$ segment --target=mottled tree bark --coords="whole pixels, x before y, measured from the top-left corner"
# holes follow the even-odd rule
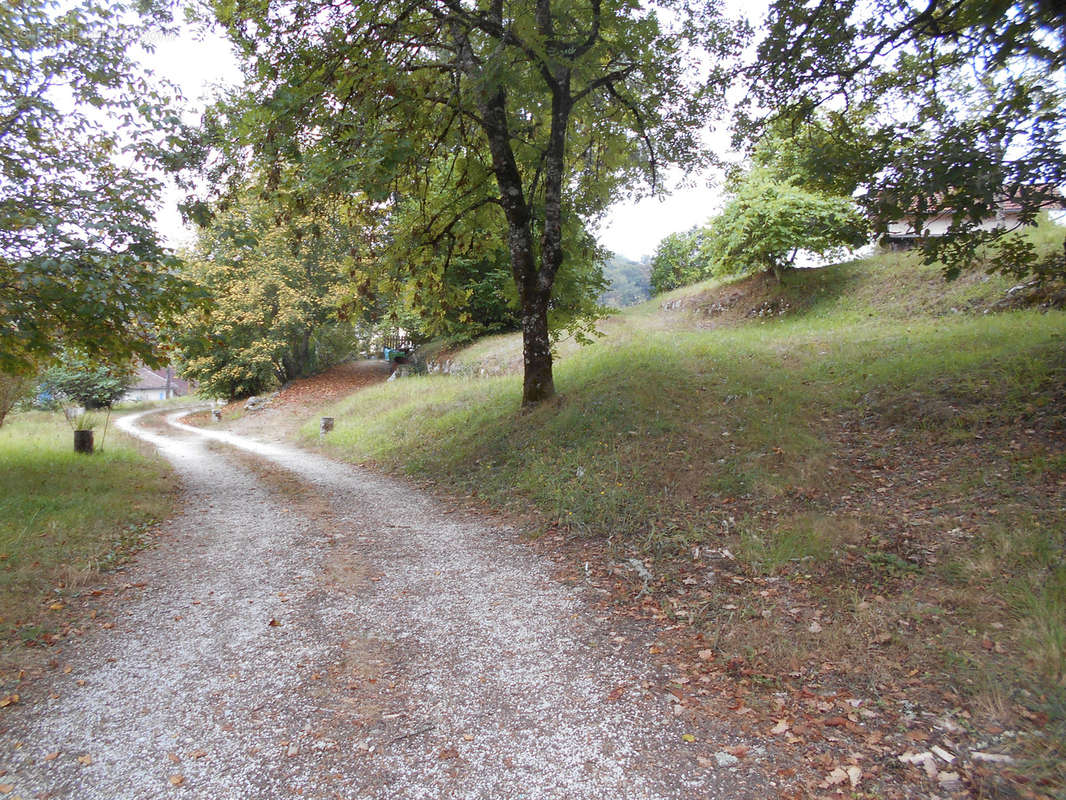
[[[508,240],[513,277],[517,286],[521,307],[524,355],[523,407],[539,403],[555,395],[548,318],[548,314],[555,278],[563,260],[563,194],[567,131],[574,102],[571,92],[571,73],[563,58],[551,68],[544,62],[540,71],[552,95],[551,130],[544,156],[543,226],[541,235],[539,265],[534,250],[533,213],[514,153],[507,118],[507,95],[503,86],[487,86],[464,29],[457,25],[453,30],[459,62],[465,74],[482,85],[482,94],[478,102],[479,122],[490,148],[493,170],[500,193],[499,201],[508,223]],[[550,50],[557,50],[560,46],[554,39],[550,0],[537,0],[536,23]],[[596,23],[587,41],[579,50],[590,48],[598,34],[599,4],[594,2]],[[492,8],[502,26],[502,4]]]

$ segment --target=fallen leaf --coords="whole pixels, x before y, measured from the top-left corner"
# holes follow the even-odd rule
[[[456,749],[452,748],[446,748],[442,749],[438,755],[438,759],[443,760],[448,759],[459,758],[459,753]]]
[[[48,754],[43,757],[43,761],[48,762],[53,761],[57,759],[59,755],[59,751],[55,751]]]
[[[711,649],[703,649],[698,652],[698,656],[700,660],[705,661],[709,661],[714,659],[714,651]]]
[[[169,776],[169,783],[173,786],[177,787],[182,785],[185,780],[184,776],[179,774]]]
[[[771,734],[778,735],[784,733],[789,730],[789,725],[786,719],[781,719],[770,731]]]
[[[168,754],[168,758],[171,762],[176,764],[180,762],[180,757],[176,753],[172,752]]]
[[[269,626],[274,627],[280,626],[281,624],[277,619],[273,618],[272,617],[268,624]]]
[[[856,788],[862,776],[862,770],[857,766],[853,765],[847,767],[846,770],[852,788]]]
[[[191,758],[195,759],[199,759],[207,756],[207,752],[201,749],[198,749],[193,751],[188,754]]]
[[[621,697],[625,692],[628,686],[624,685],[621,685],[610,691],[607,697],[608,701],[614,702],[621,698]]]
[[[18,703],[20,698],[18,694],[10,694],[0,699],[0,707],[6,707]]]
[[[682,735],[682,739],[686,742],[691,743],[695,741],[695,736],[687,733]]]
[[[733,746],[725,747],[724,750],[728,753],[738,758],[744,758],[750,749],[744,745]]]
[[[944,761],[949,764],[953,763],[956,759],[954,755],[938,746],[934,745],[930,749],[932,753],[940,758]]]
[[[91,754],[86,754],[78,757],[77,760],[78,762],[86,766],[91,765],[92,761]]]
[[[808,629],[810,633],[816,634],[822,632],[822,626],[816,621],[812,621]]]
[[[823,788],[838,785],[849,779],[848,773],[843,769],[839,767],[835,767],[824,780],[821,785]]]
[[[14,790],[14,784],[0,784],[0,794],[8,794]]]

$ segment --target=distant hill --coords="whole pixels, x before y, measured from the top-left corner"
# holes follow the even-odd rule
[[[608,281],[609,287],[600,298],[601,303],[610,307],[619,308],[630,306],[643,302],[650,298],[650,265],[637,262],[614,253],[605,265],[604,274]]]

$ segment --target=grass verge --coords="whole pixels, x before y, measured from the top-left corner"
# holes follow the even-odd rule
[[[0,498],[0,640],[8,645],[46,643],[58,632],[65,596],[90,580],[98,572],[120,563],[141,546],[149,526],[171,513],[175,500],[170,473],[165,463],[142,452],[137,444],[112,427],[102,448],[90,456],[73,453],[71,430],[60,414],[30,412],[12,415],[0,430],[0,473],[4,490]]]

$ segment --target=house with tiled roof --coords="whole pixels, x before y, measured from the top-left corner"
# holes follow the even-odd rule
[[[938,214],[925,218],[919,230],[916,216],[908,214],[899,220],[889,223],[886,234],[882,238],[882,244],[895,248],[907,248],[923,236],[938,237],[946,235],[952,223],[953,209],[945,209]],[[995,213],[984,219],[979,227],[983,230],[994,230],[1004,228],[1018,228],[1021,224],[1020,217],[1023,207],[1017,202],[1010,199],[1003,199],[997,205]],[[1066,200],[1053,204],[1046,204],[1044,208],[1055,222],[1062,224],[1066,221]]]
[[[142,402],[164,400],[189,394],[192,390],[191,384],[178,376],[171,367],[153,370],[141,364],[135,371],[134,382],[123,397],[121,402]]]

